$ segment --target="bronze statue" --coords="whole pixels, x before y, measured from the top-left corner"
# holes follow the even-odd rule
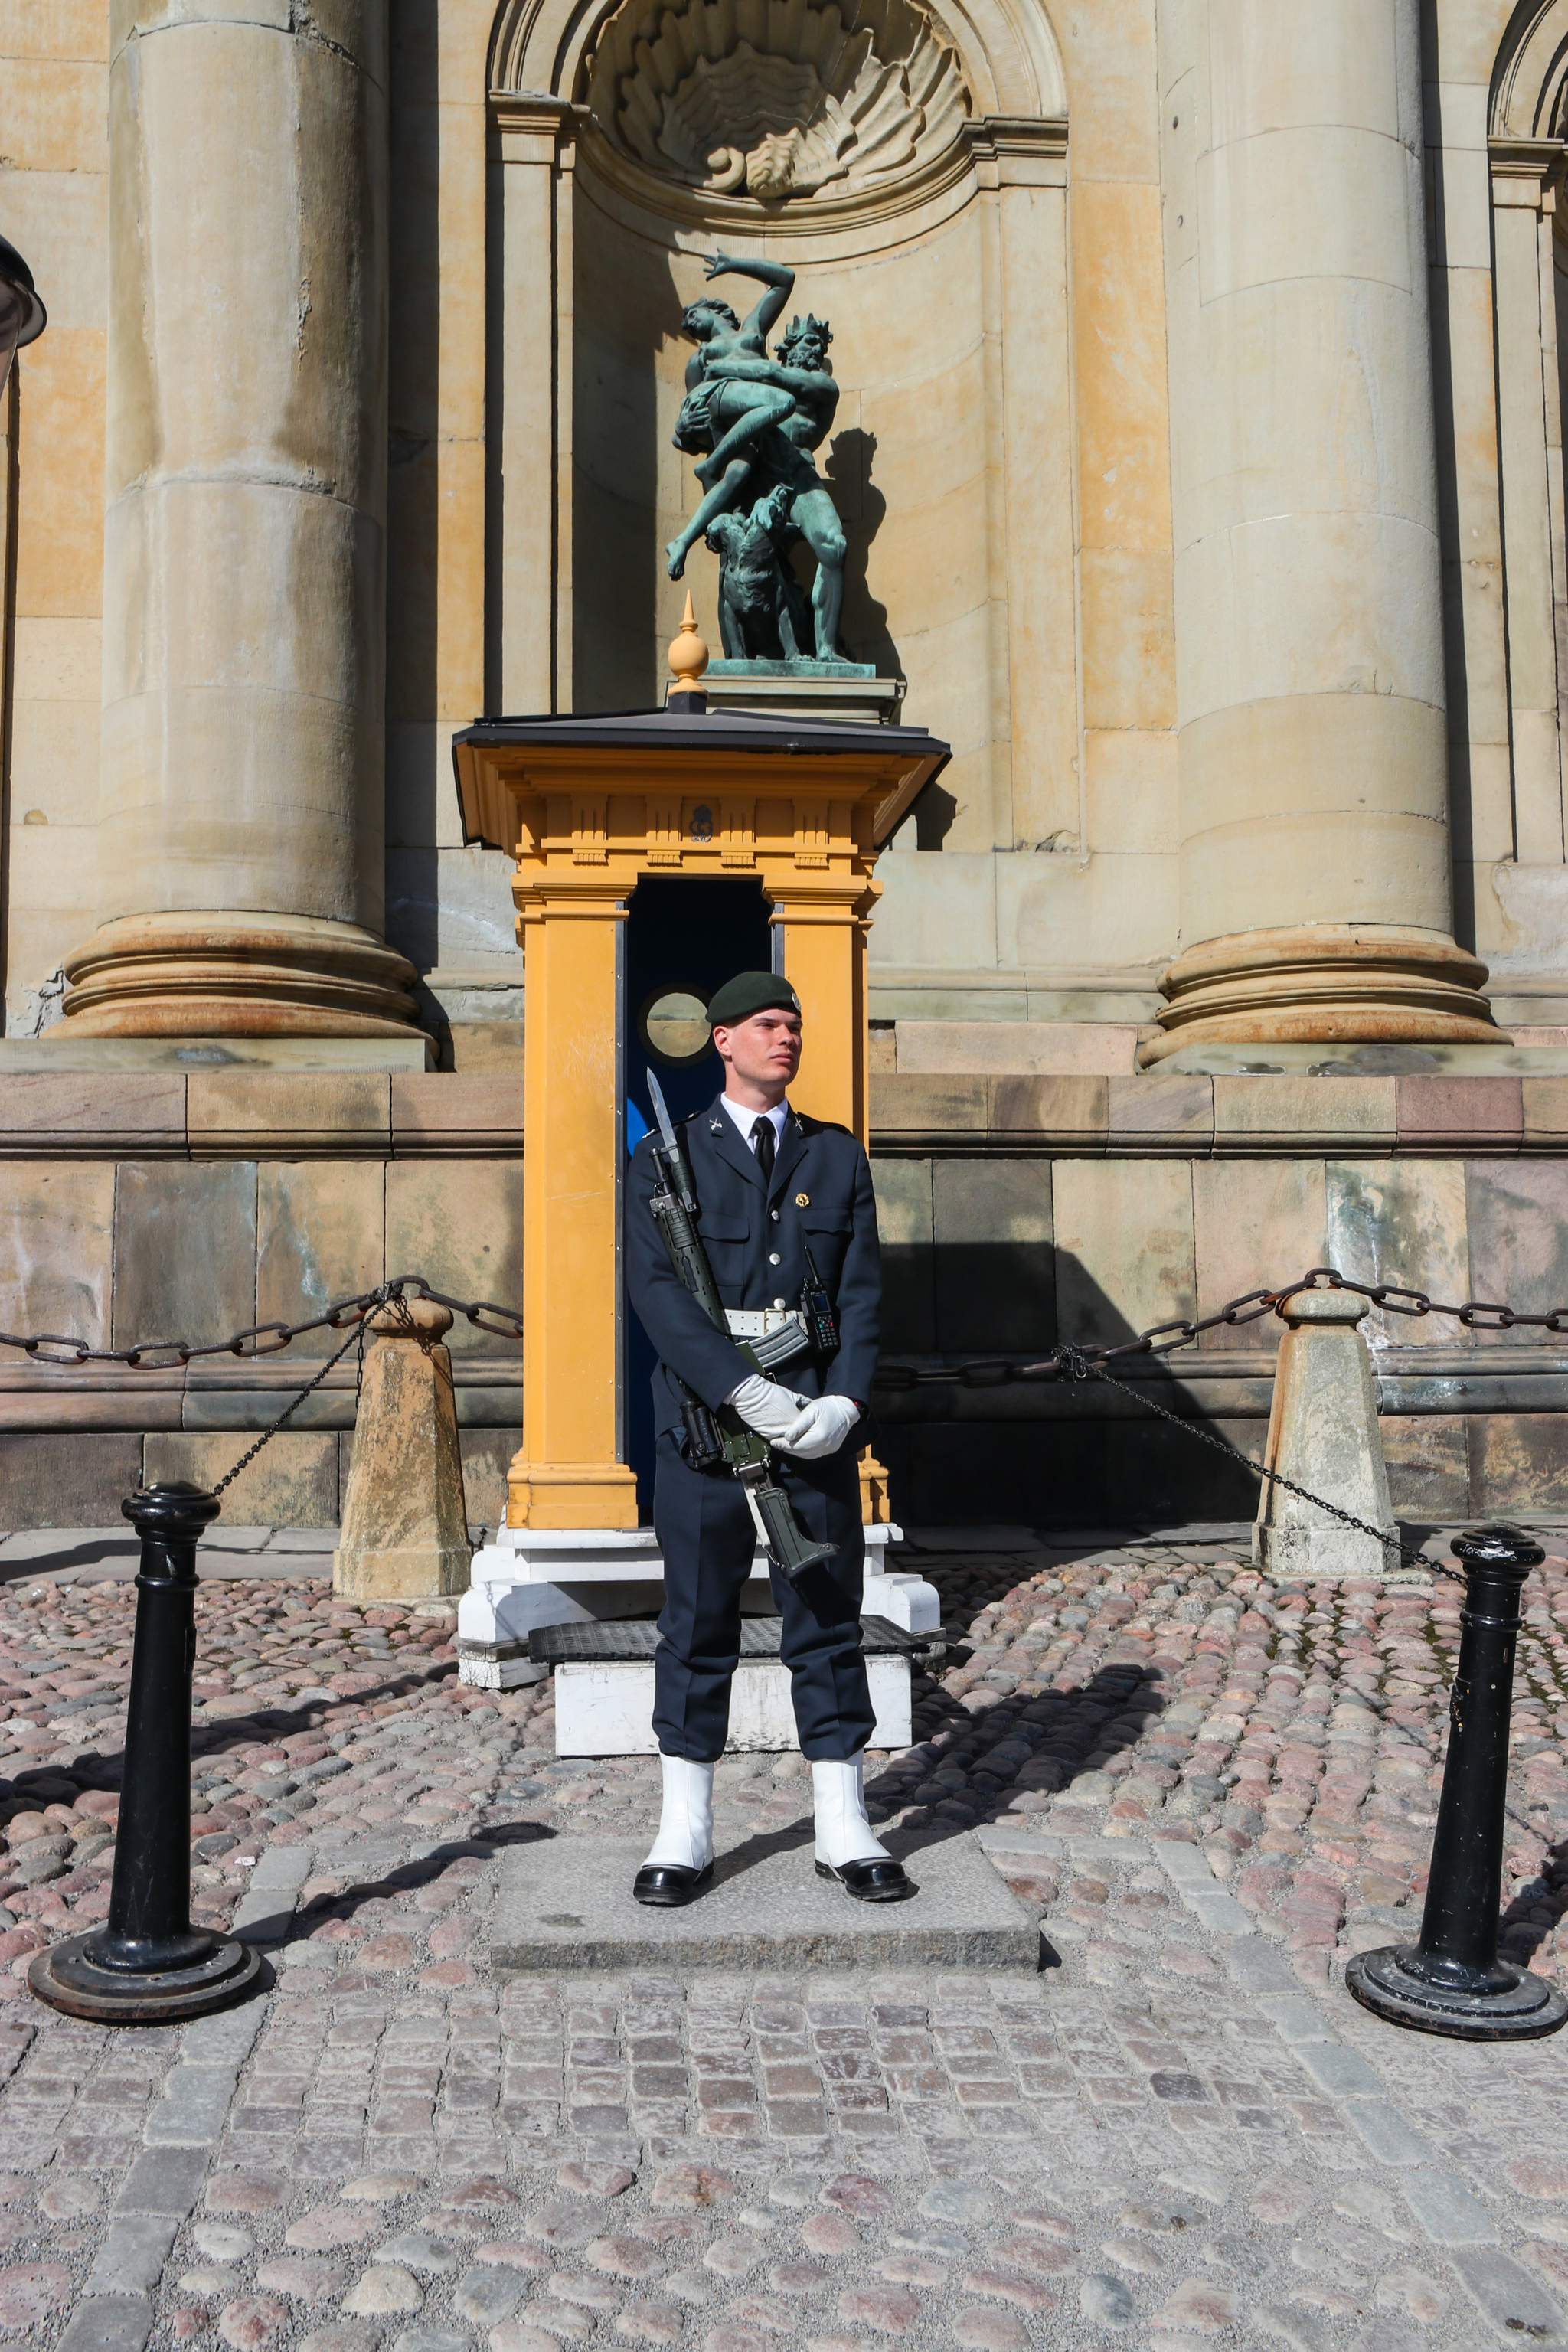
[[[788,486],[780,485],[756,502],[747,514],[716,514],[706,528],[706,544],[721,557],[719,614],[724,656],[730,660],[801,659],[810,633],[798,587],[785,568],[773,535],[786,528],[791,495]]]
[[[706,492],[695,513],[667,550],[668,577],[680,578],[690,546],[705,535],[727,565],[745,544],[752,573],[764,570],[754,531],[764,531],[779,561],[784,583],[775,610],[791,618],[784,553],[795,535],[803,538],[818,563],[810,600],[816,661],[840,663],[837,632],[843,598],[846,545],[842,525],[813,457],[833,424],[839,393],[826,354],[832,335],[826,320],[795,318],[772,358],[766,341],[795,286],[794,271],[761,258],[733,258],[720,251],[706,265],[708,280],[728,274],[752,277],[765,289],[743,321],[719,298],[702,296],[684,310],[681,326],[700,347],[687,365],[685,395],[674,436],[675,446],[703,458],[695,470]],[[755,582],[727,598],[721,571],[721,602],[739,610],[760,592]],[[714,535],[715,522],[735,514],[744,497],[749,523]],[[779,519],[764,527],[756,520],[763,504]]]

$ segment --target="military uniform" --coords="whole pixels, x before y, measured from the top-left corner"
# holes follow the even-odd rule
[[[777,1474],[810,1536],[835,1543],[835,1557],[792,1584],[773,1577],[802,1751],[809,1760],[852,1759],[868,1744],[874,1722],[859,1634],[864,1547],[858,1465],[879,1349],[880,1276],[875,1204],[867,1155],[847,1129],[787,1110],[770,1181],[720,1099],[684,1123],[702,1241],[725,1308],[795,1307],[806,1277],[805,1247],[837,1307],[840,1347],[827,1362],[805,1356],[773,1376],[801,1395],[847,1395],[861,1406],[861,1420],[837,1453],[813,1461],[776,1454]],[[707,1763],[721,1754],[727,1738],[731,1679],[740,1653],[740,1599],[754,1556],[755,1528],[742,1486],[725,1471],[694,1471],[683,1458],[680,1381],[716,1409],[752,1372],[734,1341],[714,1327],[676,1275],[650,1206],[656,1176],[646,1138],[631,1158],[626,1211],[626,1259],[629,1298],[661,1360],[652,1379],[658,1441],[654,1518],[665,1563],[666,1599],[656,1656],[654,1726],[663,1754]]]

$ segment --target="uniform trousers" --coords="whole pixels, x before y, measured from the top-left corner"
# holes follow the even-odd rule
[[[741,1484],[727,1473],[696,1472],[684,1461],[674,1434],[667,1431],[658,1440],[653,1517],[664,1561],[666,1595],[655,1659],[654,1727],[661,1752],[702,1763],[721,1757],[728,1737],[731,1684],[740,1653],[742,1593],[749,1578],[756,1543],[755,1526]],[[812,1539],[835,1543],[835,1556],[791,1584],[773,1570],[772,1592],[782,1618],[781,1654],[789,1671],[801,1752],[809,1760],[849,1760],[868,1745],[875,1721],[859,1635],[865,1549],[856,1447],[847,1443],[836,1454],[814,1461],[783,1461],[775,1472]]]

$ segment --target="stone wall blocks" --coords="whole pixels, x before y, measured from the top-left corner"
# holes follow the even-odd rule
[[[258,1177],[257,1233],[257,1318],[291,1323],[312,1318],[336,1299],[361,1294],[380,1285],[384,1272],[384,1176],[379,1160],[350,1160],[261,1163]],[[338,1346],[343,1334],[328,1328],[307,1335],[292,1346],[289,1360],[326,1356]]]
[[[1461,1160],[1421,1157],[1405,1160],[1331,1159],[1326,1165],[1327,1261],[1352,1280],[1423,1290],[1430,1297],[1458,1305],[1474,1294],[1471,1267],[1473,1209],[1468,1205],[1466,1166]],[[1464,1328],[1447,1320],[1416,1320],[1374,1311],[1363,1327],[1371,1348],[1430,1342],[1452,1348],[1469,1346]]]
[[[1395,1079],[1264,1075],[1214,1078],[1215,1151],[1242,1153],[1347,1147],[1357,1153],[1391,1154],[1397,1134]]]
[[[901,1076],[872,1073],[869,1083],[872,1146],[879,1151],[921,1151],[934,1147],[927,1139],[938,1139],[934,1148],[983,1148],[988,1123],[990,1082],[984,1076]]]
[[[192,1159],[224,1158],[243,1155],[253,1159],[387,1158],[391,1153],[390,1076],[377,1072],[331,1074],[224,1071],[193,1073],[188,1079],[187,1115]]]
[[[1556,1153],[1568,1149],[1568,1077],[1531,1077],[1521,1081],[1522,1116],[1521,1149],[1524,1152],[1542,1151]]]
[[[941,1352],[1043,1351],[1054,1342],[1056,1322],[1051,1167],[1035,1158],[939,1160],[932,1163],[936,1345]]]
[[[137,1372],[101,1365],[80,1370],[47,1371],[6,1350],[0,1353],[0,1431],[68,1435],[76,1432],[140,1433],[179,1429],[184,1424],[184,1370],[177,1366],[168,1371]],[[6,1491],[6,1525],[11,1524],[12,1503]],[[0,1314],[9,1328],[10,1317]],[[5,1475],[0,1455],[0,1482]]]
[[[1205,1156],[1213,1150],[1215,1129],[1214,1080],[1207,1076],[1149,1077],[1112,1077],[1109,1082],[1107,1150],[1113,1156],[1156,1156],[1167,1153],[1187,1158]]]
[[[340,1523],[338,1440],[336,1433],[285,1430],[275,1436],[224,1496],[224,1521],[232,1526],[331,1528]],[[247,1444],[243,1432],[149,1434],[144,1447],[144,1475],[148,1484],[184,1479],[208,1487],[228,1473]]]
[[[1470,1152],[1512,1154],[1523,1148],[1523,1085],[1521,1079],[1504,1076],[1460,1077],[1415,1075],[1397,1077],[1398,1149],[1402,1154],[1431,1151],[1448,1156]]]
[[[471,1077],[451,1073],[393,1074],[391,1081],[391,1137],[393,1156],[458,1156],[470,1159],[489,1150],[499,1156],[521,1155],[523,1150],[524,1087],[521,1059],[515,1074],[490,1073]]]
[[[5,1492],[6,1525],[19,1528],[84,1527],[125,1529],[120,1503],[142,1482],[143,1440],[138,1434],[76,1430],[53,1433],[0,1431],[0,1491]]]
[[[103,1347],[110,1329],[112,1270],[114,1169],[105,1163],[10,1160],[0,1164],[0,1327],[22,1337],[47,1331]],[[70,1375],[39,1373],[33,1365],[5,1351],[0,1353],[0,1373],[14,1374],[30,1387],[41,1382],[66,1383]]]
[[[1109,1080],[1103,1077],[1003,1075],[985,1079],[988,1139],[997,1147],[1041,1145],[1047,1138],[1054,1149],[1099,1154],[1105,1150],[1109,1126]]]
[[[116,1169],[112,1345],[121,1348],[157,1339],[181,1339],[205,1345],[256,1321],[257,1169],[254,1162],[235,1160],[225,1164],[121,1161]]]
[[[1058,1325],[1061,1338],[1082,1343],[1119,1344],[1155,1323],[1194,1316],[1197,1300],[1192,1172],[1181,1160],[1064,1160],[1052,1170]]]
[[[483,1299],[522,1313],[523,1170],[521,1162],[509,1158],[391,1161],[386,1171],[386,1274],[422,1274],[435,1288],[463,1302]],[[504,1344],[459,1318],[446,1339],[454,1360],[477,1349],[492,1352]]]
[[[1289,1283],[1325,1260],[1327,1217],[1324,1162],[1293,1156],[1286,1159],[1195,1161],[1192,1171],[1199,1317],[1214,1314],[1234,1298]],[[1200,1345],[1205,1352],[1239,1349],[1273,1355],[1282,1335],[1282,1321],[1272,1312],[1243,1326],[1224,1326],[1203,1335]]]
[[[185,1158],[185,1076],[93,1072],[79,1074],[22,1073],[0,1076],[0,1158]]]
[[[1494,1159],[1470,1160],[1463,1167],[1468,1241],[1468,1284],[1464,1296],[1507,1304],[1517,1311],[1539,1315],[1568,1307],[1568,1160],[1523,1158],[1513,1161]],[[1476,1336],[1479,1347],[1562,1345],[1538,1330],[1519,1328]]]

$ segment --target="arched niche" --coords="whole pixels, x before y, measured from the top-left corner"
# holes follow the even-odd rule
[[[853,654],[909,678],[908,713],[953,741],[953,793],[982,814],[1006,803],[1009,767],[1038,720],[1030,633],[1072,601],[1071,500],[1065,494],[1068,423],[1066,83],[1050,22],[1033,0],[843,0],[839,18],[931,103],[942,134],[911,138],[893,170],[850,167],[770,202],[700,168],[701,141],[714,127],[712,91],[665,88],[688,112],[687,163],[622,135],[595,75],[636,60],[637,44],[614,0],[504,0],[490,54],[492,451],[490,708],[521,710],[614,709],[655,701],[683,594],[663,577],[662,549],[697,498],[690,463],[670,446],[690,347],[679,335],[680,310],[702,288],[706,254],[763,252],[796,268],[795,307],[830,318],[841,405],[818,464],[835,488],[851,545],[843,637]],[[747,28],[800,50],[799,20],[828,14],[816,0],[682,0],[641,10],[648,46],[664,37],[662,19],[708,12],[699,48],[726,15],[731,58]],[[716,562],[699,546],[687,566],[700,614],[713,635]],[[743,313],[755,289],[729,278],[715,288]],[[816,34],[803,45],[813,69],[826,53]]]
[[[1501,47],[1491,87],[1489,126],[1491,137],[1516,140],[1557,139],[1563,137],[1565,88],[1568,84],[1568,0],[1522,0],[1510,25]]]
[[[1503,953],[1488,953],[1494,972],[1562,973],[1568,960],[1568,745],[1561,718],[1568,698],[1568,536],[1563,452],[1568,346],[1568,150],[1563,138],[1568,68],[1568,0],[1526,0],[1510,21],[1491,80],[1489,125],[1499,457],[1501,499],[1513,854],[1493,868],[1493,882],[1507,924]]]

